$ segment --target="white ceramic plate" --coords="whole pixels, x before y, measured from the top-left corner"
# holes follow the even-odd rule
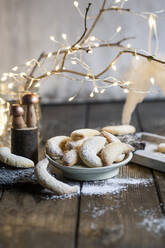
[[[133,155],[131,151],[122,162],[111,164],[113,165],[103,167],[95,168],[91,168],[85,167],[81,165],[75,165],[71,167],[62,165],[60,162],[60,160],[55,160],[50,157],[46,153],[46,156],[51,164],[58,168],[59,169],[63,172],[64,177],[80,181],[86,181],[101,180],[111,178],[115,176],[119,173],[119,169],[120,167],[125,165],[129,162],[131,161]]]

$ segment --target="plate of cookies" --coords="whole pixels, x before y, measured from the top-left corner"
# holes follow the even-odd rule
[[[99,130],[86,128],[73,131],[69,136],[56,136],[51,138],[47,140],[46,147],[46,156],[51,164],[63,172],[63,175],[68,178],[81,181],[85,181],[100,180],[111,178],[115,176],[119,173],[119,168],[125,165],[131,161],[133,155],[134,147],[127,143],[122,142],[119,138],[119,136],[132,134],[135,132],[135,128],[130,125],[120,125],[118,126],[108,126],[103,128]]]

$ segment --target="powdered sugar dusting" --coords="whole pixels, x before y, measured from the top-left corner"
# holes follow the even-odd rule
[[[143,220],[139,223],[137,224],[139,227],[140,228],[144,227],[148,232],[153,232],[155,234],[160,236],[165,234],[165,217],[159,218],[158,218],[156,209],[154,210],[155,209],[148,210],[150,209],[143,211],[142,210],[140,216],[143,216]]]
[[[90,183],[91,182],[86,182],[83,184],[82,193],[84,195],[93,195],[116,194],[120,193],[122,191],[126,191],[129,185],[138,185],[142,184],[147,187],[148,186],[152,183],[153,180],[150,178],[147,179],[143,178],[113,178],[115,179],[110,179],[102,181]]]

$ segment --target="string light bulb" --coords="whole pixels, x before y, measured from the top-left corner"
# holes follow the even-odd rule
[[[71,64],[73,64],[73,65],[77,64],[77,62],[73,60],[72,59]]]
[[[122,27],[120,26],[118,27],[117,27],[116,31],[117,33],[121,31],[122,29]]]
[[[16,66],[12,68],[12,71],[17,71],[18,70],[18,66]]]
[[[156,24],[155,16],[152,14],[150,14],[148,19],[149,25],[151,28],[155,26]]]
[[[102,95],[105,91],[105,89],[102,89],[100,92]]]
[[[91,36],[89,37],[90,41],[95,41],[96,37],[95,39],[95,36]]]
[[[79,4],[78,1],[74,1],[74,3],[73,3],[76,8],[78,8]]]
[[[6,76],[2,76],[1,81],[6,81],[7,79],[7,77]]]
[[[8,86],[9,89],[12,89],[13,87],[13,83],[9,83]]]
[[[47,57],[49,58],[52,57],[52,53],[50,52],[49,52]]]
[[[155,79],[156,78],[152,77],[150,79],[151,84],[154,85],[155,83]]]
[[[112,68],[115,72],[117,69],[117,68],[115,64],[113,66],[112,64]]]
[[[92,91],[90,94],[91,99],[92,98],[94,97],[94,93]]]
[[[95,87],[94,90],[95,93],[99,93],[99,91],[97,87]]]
[[[61,33],[63,34],[61,35],[64,40],[68,39],[67,38],[67,35],[65,33]]]
[[[52,73],[48,71],[46,74],[48,75],[46,76],[50,76],[51,74]]]
[[[75,96],[73,96],[69,98],[68,101],[70,102],[74,100]]]
[[[30,66],[32,61],[27,61],[26,64],[26,66]]]
[[[127,94],[128,92],[129,94],[129,90],[128,89],[124,89],[123,92]]]
[[[53,36],[51,36],[49,37],[51,41],[55,41],[55,37]]]

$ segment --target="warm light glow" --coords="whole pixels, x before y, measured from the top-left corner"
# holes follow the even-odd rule
[[[116,65],[112,65],[112,68],[115,72],[117,70]]]
[[[10,76],[8,77],[13,77],[14,75],[14,74],[10,72],[8,75]]]
[[[1,79],[1,81],[6,81],[7,79],[6,75],[5,77],[4,75]]]
[[[128,81],[123,84],[127,85],[130,85],[131,83],[132,82]]]
[[[118,83],[116,82],[114,82],[112,86],[118,86]]]
[[[99,47],[100,46],[99,43],[94,43],[95,48],[96,47]]]
[[[60,66],[58,65],[54,68],[57,70],[59,70]]]
[[[12,68],[13,71],[17,71],[18,70],[18,66],[16,66]]]
[[[26,75],[26,73],[25,72],[22,72],[21,71],[20,76],[24,78]]]
[[[61,35],[64,40],[68,39],[67,38],[67,35],[65,33],[61,33],[63,34]]]
[[[48,58],[52,57],[52,53],[51,52],[47,54],[49,55],[47,56]]]
[[[36,88],[40,86],[40,83],[39,82],[35,84],[35,86]]]
[[[70,103],[73,99],[74,101],[75,96],[73,96],[69,98],[68,100]]]
[[[73,65],[77,64],[77,62],[73,60],[72,59],[71,64],[73,64]]]
[[[48,75],[46,76],[50,76],[51,74],[52,73],[48,71],[46,74]]]
[[[28,66],[30,66],[32,61],[27,61],[26,64]]]
[[[91,99],[92,98],[94,97],[94,93],[92,91],[90,94]]]
[[[90,41],[95,41],[96,38],[94,36],[90,36],[92,37],[89,37]]]
[[[151,84],[154,85],[155,83],[155,79],[156,78],[152,77],[150,79]]]
[[[116,32],[120,32],[122,28],[120,25],[118,28],[117,26]]]
[[[8,115],[9,107],[7,103],[1,98],[0,99],[0,136],[4,134],[8,119],[7,117]]]
[[[128,89],[124,89],[123,92],[127,94],[128,92],[129,94],[129,90]]]
[[[91,50],[90,48],[88,51],[89,54],[92,54],[93,52],[92,48]]]
[[[55,37],[53,36],[51,36],[49,37],[51,41],[55,41]]]
[[[155,18],[153,14],[150,14],[149,16],[148,23],[149,21],[149,25],[151,28],[155,26],[156,22]]]
[[[97,87],[95,87],[94,90],[95,93],[99,93],[99,91]]]
[[[121,0],[115,0],[115,3],[120,3]]]
[[[79,4],[78,1],[74,1],[74,3],[73,3],[76,8],[77,8]]]
[[[131,44],[129,43],[125,46],[127,46],[127,48],[131,48]]]
[[[13,87],[13,83],[9,83],[8,86],[9,89],[12,89]]]
[[[102,89],[100,92],[102,95],[105,91],[105,89]]]
[[[137,61],[138,60],[140,59],[139,56],[136,55],[135,57]]]

